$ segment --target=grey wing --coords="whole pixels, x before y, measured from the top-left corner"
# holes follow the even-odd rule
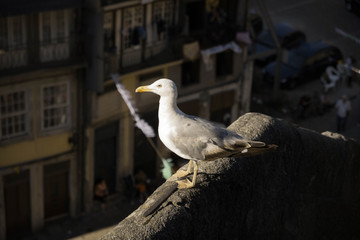
[[[231,151],[237,149],[242,149],[249,148],[250,144],[240,136],[234,132],[230,131],[208,121],[204,120],[200,118],[189,116],[185,116],[180,122],[182,124],[177,126],[177,136],[171,139],[176,142],[177,147],[183,152],[187,152],[193,158],[200,160],[205,160],[205,154],[210,151],[214,151],[219,148],[224,150]]]
[[[209,131],[210,128],[211,133],[208,135],[212,136],[211,139],[213,139],[219,147],[230,150],[235,150],[241,148],[259,147],[263,147],[267,145],[263,142],[250,140],[245,139],[241,136],[235,132],[224,128],[220,126],[206,120],[198,118],[199,119],[195,119],[200,122],[205,126],[206,126]]]
[[[178,153],[174,151],[176,153],[180,156],[188,159],[199,160],[205,160],[205,156],[204,151],[207,147],[206,143],[200,140],[193,137],[190,137],[183,134],[181,134],[177,136],[171,136],[171,140],[176,144],[176,147],[181,154]]]
[[[208,138],[210,142],[225,150],[233,150],[241,148],[247,148],[251,147],[251,146],[248,140],[246,140],[242,137],[236,133],[232,131],[219,126],[203,119],[196,119],[199,123],[207,129],[203,129],[204,132],[208,132],[207,135],[209,136]]]
[[[207,122],[199,122],[198,118],[184,114],[180,116],[175,127],[176,134],[170,135],[171,141],[175,143],[178,150],[183,154],[187,154],[189,158],[197,160],[205,160],[205,155],[207,146],[209,142],[209,139],[213,138],[214,133],[209,130],[211,123]]]

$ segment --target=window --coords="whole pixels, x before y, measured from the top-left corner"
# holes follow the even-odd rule
[[[60,10],[58,11],[52,11],[44,12],[39,15],[40,17],[40,38],[43,45],[47,45],[57,43],[61,43],[65,42],[69,34],[69,25],[67,16],[69,11],[65,10]]]
[[[65,39],[64,39],[67,34],[66,32],[66,28],[65,13],[64,11],[57,11],[56,14],[56,38],[58,42],[65,42]]]
[[[27,17],[24,15],[17,15],[19,16],[3,17],[0,18],[0,69],[12,68],[26,65],[28,61],[27,46],[27,27],[26,29],[27,21],[26,23]]]
[[[43,12],[39,14],[39,37],[41,45],[40,50],[40,61],[42,62],[59,61],[64,60],[69,58],[70,52],[70,43],[69,39],[70,33],[70,10],[59,10],[57,11],[51,11]]]
[[[124,49],[128,49],[132,47],[132,46],[136,46],[140,45],[141,38],[145,34],[143,26],[143,6],[136,6],[138,7],[127,8],[124,10],[123,29],[123,37],[124,35],[123,43],[123,47]]]
[[[156,24],[157,36],[157,40],[159,41],[166,40],[168,37],[168,27],[172,25],[173,17],[173,1],[167,0],[165,1],[161,1],[154,3],[154,7],[153,20]]]
[[[21,49],[25,48],[26,38],[26,17],[23,15],[19,16],[17,16],[5,18],[1,18],[0,21],[0,49],[12,50],[17,49]]]
[[[186,86],[194,84],[199,83],[200,75],[200,59],[198,59],[194,61],[187,61],[182,64],[182,86]]]
[[[50,12],[46,12],[42,14],[42,43],[46,45],[47,44],[51,44],[51,14]]]
[[[8,139],[14,137],[25,135],[28,133],[28,126],[27,121],[28,117],[27,110],[26,91],[18,91],[2,94],[0,94],[0,130],[1,128],[0,135],[0,140]]]
[[[69,84],[65,83],[61,83],[56,85],[46,86],[42,88],[42,129],[45,130],[59,129],[60,128],[68,127],[70,122],[70,105],[69,88]]]
[[[21,18],[14,18],[13,23],[13,33],[14,39],[13,39],[15,44],[18,45],[22,45],[23,43],[23,22]]]

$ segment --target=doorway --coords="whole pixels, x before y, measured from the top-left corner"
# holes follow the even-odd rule
[[[49,219],[54,217],[68,214],[69,210],[69,162],[64,162],[51,164],[44,166],[44,213],[45,219]]]
[[[159,164],[157,160],[158,157],[155,151],[149,142],[144,134],[138,128],[134,128],[134,174],[138,173],[141,169],[145,172],[148,178],[153,179],[157,178],[160,175],[158,170]],[[142,114],[142,118],[156,131],[157,130],[158,122],[157,111],[153,111],[146,113]],[[157,145],[156,138],[153,138],[154,144]]]
[[[110,195],[116,191],[116,171],[117,147],[119,146],[118,141],[118,122],[115,122],[99,128],[95,130],[95,157],[94,172],[95,182],[100,179],[105,179]]]
[[[18,234],[26,232],[31,231],[31,220],[30,197],[30,193],[29,170],[27,170],[22,172],[6,175],[3,180],[4,180],[4,189],[6,220],[6,228],[7,238],[10,239],[14,238],[15,239]]]

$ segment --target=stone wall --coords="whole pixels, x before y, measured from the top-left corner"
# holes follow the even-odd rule
[[[311,130],[299,128],[277,119],[257,113],[247,113],[228,127],[246,138],[279,145],[277,151],[250,157],[224,158],[211,162],[200,162],[197,184],[193,189],[176,190],[171,178],[156,190],[147,201],[102,238],[102,240],[117,239],[277,239],[360,239],[360,144],[337,134],[329,133],[320,134]],[[156,202],[162,202],[156,209],[149,214],[149,210]]]

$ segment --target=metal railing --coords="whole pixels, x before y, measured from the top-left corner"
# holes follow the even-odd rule
[[[114,52],[105,52],[104,57],[104,65],[105,77],[110,76],[110,73],[118,72],[123,73],[136,70],[141,68],[153,66],[171,61],[177,59],[181,58],[182,54],[182,38],[170,41],[168,40],[159,42],[155,42],[143,44],[124,51],[119,51],[122,53],[118,54]]]
[[[11,46],[11,45],[5,47],[1,49],[0,56],[0,70],[5,69],[21,67],[27,65],[28,59],[28,54],[27,50],[26,45],[15,45]]]
[[[38,42],[28,42],[24,44],[20,45],[10,45],[0,48],[0,71],[10,70],[18,68],[39,66],[39,67],[43,64],[54,62],[59,62],[72,61],[75,59],[79,59],[84,57],[83,45],[81,43],[81,39],[78,35],[77,37],[70,37],[64,38],[52,39],[48,41]]]

